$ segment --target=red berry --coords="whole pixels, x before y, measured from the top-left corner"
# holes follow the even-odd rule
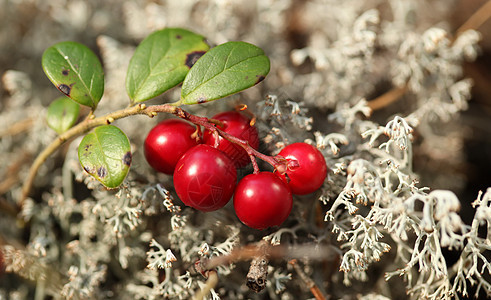
[[[280,175],[288,184],[293,194],[302,195],[312,193],[321,187],[327,175],[327,168],[325,160],[321,152],[313,146],[305,143],[295,143],[287,146],[279,152],[279,156],[283,157],[287,160],[288,164],[286,175]]]
[[[263,230],[270,227],[279,225],[283,223],[291,212],[292,206],[292,195],[288,187],[282,179],[275,174],[270,172],[259,172],[261,173],[247,175],[240,181],[236,188],[234,196],[234,205],[235,211],[239,219],[246,225],[252,228]]]
[[[249,145],[254,149],[258,149],[259,145],[258,133],[256,127],[250,125],[250,119],[238,112],[234,111],[228,111],[217,114],[211,118],[216,119],[223,123],[224,126],[219,128],[227,133],[232,135],[240,139],[248,141]],[[241,146],[230,142],[219,136],[219,144],[218,149],[222,151],[230,157],[234,162],[236,167],[240,168],[248,165],[251,161],[246,151]],[[205,131],[203,137],[204,143],[214,146],[217,138],[214,134],[209,131]]]
[[[208,145],[199,145],[192,148],[184,154],[176,166],[173,179],[176,192],[179,197],[186,205],[205,212],[217,210],[227,204],[231,197],[236,186],[237,174],[233,163],[229,157],[219,150]]]
[[[147,135],[144,145],[144,152],[147,162],[157,171],[171,175],[174,171],[176,165],[178,161],[184,154],[189,149],[198,144],[197,140],[192,135],[197,129],[189,123],[179,119],[169,119],[161,122],[154,127]]]

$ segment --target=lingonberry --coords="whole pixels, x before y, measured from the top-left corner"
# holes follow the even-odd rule
[[[279,225],[283,223],[291,212],[292,206],[292,195],[288,186],[282,179],[275,174],[270,172],[259,172],[261,173],[247,175],[240,181],[236,188],[234,196],[234,206],[236,214],[241,221],[249,227],[262,230],[270,227]]]
[[[288,184],[293,194],[302,195],[311,193],[321,187],[327,175],[327,168],[325,160],[321,152],[313,146],[305,143],[295,143],[289,145],[282,149],[278,155],[284,157],[287,161],[287,169],[285,173],[280,175]]]
[[[233,194],[236,184],[237,176],[235,166],[229,157],[219,150],[211,146],[202,144],[194,147],[187,151],[177,163],[173,179],[175,190],[179,197],[186,205],[205,212],[217,210],[227,204]]]
[[[189,149],[198,144],[197,140],[193,135],[196,131],[195,127],[189,123],[179,119],[167,119],[156,125],[148,134],[144,143],[144,152],[147,162],[157,171],[171,175],[174,171],[176,165],[178,161],[184,154]]]
[[[259,145],[258,133],[256,127],[250,125],[250,119],[238,112],[234,111],[226,111],[213,116],[212,119],[218,120],[223,123],[223,127],[218,127],[223,131],[240,139],[247,141],[252,148],[258,149]],[[217,137],[218,138],[219,144],[218,149],[222,151],[226,154],[233,160],[236,167],[239,168],[246,166],[251,161],[247,153],[240,145],[232,143],[222,137],[218,137],[210,131],[205,131],[203,135],[203,142],[209,145],[215,145]]]

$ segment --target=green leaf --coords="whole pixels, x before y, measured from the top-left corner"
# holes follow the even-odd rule
[[[219,99],[246,89],[262,81],[269,72],[270,66],[269,58],[264,54],[263,50],[251,44],[244,42],[227,42],[212,49],[202,56],[191,69],[184,80],[181,92],[181,99],[178,104],[192,104],[208,102],[214,100]]]
[[[101,63],[96,55],[86,46],[76,42],[67,41],[58,43],[45,50],[42,57],[42,66],[45,73],[51,82],[64,94],[80,104],[91,107],[93,111],[102,97],[104,88],[104,75]]]
[[[94,131],[86,135],[81,142],[78,149],[79,160],[84,170],[101,182],[105,186],[109,188],[114,188],[120,185],[128,173],[132,158],[130,143],[125,134],[118,128],[112,125],[105,125],[94,128]]]
[[[189,70],[199,57],[201,57],[209,48],[203,36],[194,33],[187,30],[176,28],[168,28],[154,32],[151,34],[140,43],[129,63],[126,81],[126,89],[129,96],[134,103],[141,102],[150,99],[159,95],[182,82]]]
[[[79,114],[80,106],[76,103],[67,97],[63,96],[58,98],[51,103],[48,108],[47,115],[47,120],[48,126],[55,130],[59,135],[66,131],[74,125],[77,120]]]

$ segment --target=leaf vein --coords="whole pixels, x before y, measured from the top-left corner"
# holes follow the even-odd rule
[[[80,80],[85,89],[89,92],[88,93],[89,98],[92,102],[92,107],[94,107],[96,102],[91,93],[91,90],[88,88],[86,83],[82,77],[81,72],[75,68],[75,67],[70,59],[70,57],[64,53],[61,49],[57,48],[55,48],[57,52],[61,55],[64,60],[67,61],[70,67],[75,73]],[[86,54],[85,52],[83,53],[82,62],[86,55]],[[82,64],[79,67],[81,71],[82,65]]]
[[[237,65],[241,63],[245,62],[249,60],[257,57],[264,56],[264,54],[257,54],[259,55],[251,56],[249,57],[236,63],[225,69],[224,67],[222,70],[200,84],[195,87],[195,88],[188,92],[186,96],[190,95],[192,93],[218,76],[226,71],[230,70],[230,71],[235,72],[240,72],[231,70],[232,68]],[[205,75],[209,72],[210,69],[207,69]],[[228,58],[227,56],[227,61],[230,56],[230,52]],[[244,72],[246,71],[241,71]],[[203,77],[207,78],[204,76]]]

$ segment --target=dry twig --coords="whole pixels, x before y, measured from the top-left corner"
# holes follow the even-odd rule
[[[368,101],[368,106],[373,110],[378,110],[388,106],[389,105],[393,103],[402,97],[406,92],[408,88],[406,84],[402,87],[398,87],[394,88],[382,95],[370,101]]]
[[[307,276],[303,271],[298,264],[296,259],[294,259],[288,262],[291,264],[302,280],[310,290],[316,300],[326,300],[325,296],[322,293],[319,288],[312,279]]]
[[[14,136],[21,133],[29,130],[33,124],[34,120],[30,118],[23,120],[15,123],[8,127],[4,130],[0,132],[0,138],[2,138],[8,136]]]
[[[484,4],[468,18],[466,22],[459,27],[456,31],[456,36],[458,36],[463,32],[467,30],[473,29],[476,30],[480,28],[491,16],[491,0],[489,1],[488,1]]]
[[[208,272],[208,278],[205,284],[205,285],[200,291],[196,292],[195,297],[194,295],[193,300],[201,300],[210,293],[211,289],[215,288],[218,282],[218,277],[217,272],[213,270]]]
[[[462,33],[467,30],[473,29],[476,30],[480,28],[491,16],[491,0],[489,0],[470,16],[469,19],[456,30],[455,37],[457,37]],[[378,110],[383,108],[398,100],[408,91],[407,83],[404,87],[398,87],[394,88],[382,95],[368,102],[368,106],[373,110]]]

